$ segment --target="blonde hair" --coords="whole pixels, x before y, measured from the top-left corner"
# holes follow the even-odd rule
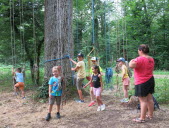
[[[60,74],[61,70],[61,66],[55,66],[51,69],[53,70],[57,70]]]

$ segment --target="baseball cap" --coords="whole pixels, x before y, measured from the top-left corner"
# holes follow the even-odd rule
[[[93,57],[92,56],[91,61],[97,61],[97,57]]]
[[[85,56],[81,53],[80,53],[76,56],[79,57],[83,57]]]
[[[119,61],[125,62],[125,59],[121,57],[121,58],[118,59],[117,62],[121,62]]]

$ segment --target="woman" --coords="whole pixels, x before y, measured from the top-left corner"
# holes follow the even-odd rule
[[[149,47],[147,45],[143,44],[139,46],[138,51],[139,57],[136,58],[131,60],[129,64],[129,67],[134,69],[134,74],[135,92],[135,96],[138,96],[140,103],[141,109],[141,113],[140,118],[133,119],[133,121],[141,123],[145,122],[145,118],[148,117],[146,118],[152,119],[153,118],[154,104],[152,95],[154,92],[154,88],[155,84],[153,75],[154,65],[154,59],[148,55],[149,51]],[[147,110],[148,110],[148,114],[146,115]]]

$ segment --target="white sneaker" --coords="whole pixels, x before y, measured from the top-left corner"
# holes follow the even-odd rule
[[[105,104],[104,104],[102,105],[101,106],[101,111],[105,110]]]
[[[101,106],[98,106],[97,111],[101,111]]]

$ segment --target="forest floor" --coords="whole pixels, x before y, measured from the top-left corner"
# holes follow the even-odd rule
[[[68,100],[61,110],[61,118],[56,120],[55,115],[56,111],[55,107],[52,112],[52,118],[49,122],[45,121],[45,117],[47,113],[48,107],[48,103],[43,103],[37,102],[32,99],[34,92],[32,91],[26,91],[26,99],[21,99],[21,97],[17,97],[13,95],[13,92],[2,92],[0,95],[0,128],[72,128],[128,128],[169,128],[169,107],[166,105],[160,105],[160,110],[155,111],[153,120],[148,120],[144,123],[136,123],[131,120],[139,116],[139,111],[135,109],[130,109],[127,107],[122,106],[120,102],[120,98],[114,95],[115,91],[103,90],[102,97],[103,101],[106,105],[106,110],[104,111],[97,112],[97,105],[91,107],[87,107],[90,101],[89,95],[85,97],[85,103],[77,103],[73,100]]]

